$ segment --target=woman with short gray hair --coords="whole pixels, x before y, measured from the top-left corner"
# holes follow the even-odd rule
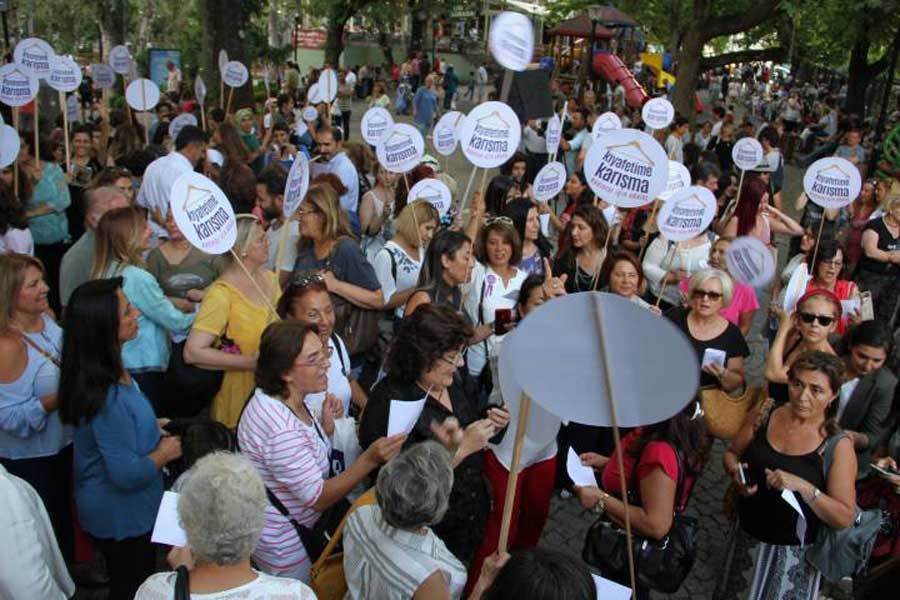
[[[226,452],[216,452],[200,459],[189,471],[178,500],[178,516],[188,540],[188,547],[173,549],[168,558],[172,567],[187,566],[187,589],[195,594],[212,595],[219,599],[242,598],[261,600],[272,597],[294,600],[315,600],[315,594],[303,583],[294,579],[271,576],[253,569],[250,563],[250,557],[260,538],[265,522],[265,509],[268,502],[263,482],[251,463],[242,455]],[[154,574],[146,580],[135,596],[135,600],[150,600],[173,597],[176,586],[177,571]]]
[[[681,307],[668,311],[665,315],[683,331],[694,348],[701,365],[700,386],[709,388],[717,387],[726,392],[731,392],[744,386],[744,358],[749,355],[749,349],[740,329],[720,314],[721,310],[728,306],[733,294],[733,286],[730,275],[718,269],[704,269],[695,273],[688,282],[688,303],[686,307]]]
[[[448,451],[436,442],[427,441],[414,445],[385,465],[380,471],[375,488],[377,504],[357,508],[347,520],[344,536],[344,570],[350,599],[404,600],[443,597],[460,598],[466,581],[466,569],[429,527],[442,520],[447,509],[453,481],[453,472]]]

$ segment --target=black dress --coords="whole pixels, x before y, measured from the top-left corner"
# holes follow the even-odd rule
[[[701,362],[706,349],[716,349],[724,351],[726,355],[726,365],[728,359],[735,357],[747,357],[750,353],[745,339],[740,329],[734,324],[729,322],[725,330],[718,336],[709,340],[697,340],[691,335],[688,325],[687,320],[690,309],[678,307],[669,311],[664,315],[684,332],[695,351],[699,362]],[[700,382],[701,387],[712,387],[718,384],[716,378],[702,371]]]
[[[482,542],[491,504],[490,488],[484,474],[484,451],[469,456],[454,468],[454,480],[449,499],[449,507],[442,521],[431,528],[455,556],[464,562],[468,561]],[[487,406],[480,404],[473,380],[462,369],[457,371],[453,384],[447,389],[453,410],[449,411],[434,397],[428,396],[422,414],[406,441],[404,447],[434,438],[431,429],[432,422],[441,423],[450,416],[455,417],[462,428],[486,416]],[[362,449],[367,448],[380,437],[386,435],[391,400],[410,401],[421,400],[426,394],[418,385],[399,382],[388,375],[376,384],[371,392],[359,426],[359,439]],[[493,441],[502,436],[502,431]]]

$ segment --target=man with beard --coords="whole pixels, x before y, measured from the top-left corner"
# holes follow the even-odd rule
[[[269,243],[269,257],[265,267],[278,273],[285,273],[289,275],[296,259],[297,245],[299,237],[299,223],[295,220],[290,220],[286,225],[283,212],[284,202],[284,193],[287,176],[285,172],[279,165],[275,164],[268,167],[257,176],[256,191],[256,202],[268,224],[266,233]],[[281,263],[277,269],[275,263],[284,225],[288,226],[287,237]]]
[[[343,150],[340,130],[333,130],[327,126],[318,130],[316,134],[316,140],[318,144],[318,160],[314,160],[311,165],[311,180],[323,173],[331,173],[337,176],[348,190],[340,198],[340,205],[347,215],[351,227],[355,234],[359,234],[360,229],[358,215],[359,191],[359,178],[356,167]]]

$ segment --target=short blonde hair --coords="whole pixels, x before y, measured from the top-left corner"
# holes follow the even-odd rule
[[[45,268],[39,259],[23,254],[11,254],[7,255],[0,255],[0,303],[2,303],[2,310],[0,310],[0,334],[4,334],[9,331],[16,299],[24,283],[25,273],[28,267],[35,267],[45,275]]]
[[[115,261],[122,267],[129,266],[144,267],[143,252],[144,229],[147,225],[146,217],[140,209],[130,206],[107,211],[99,220],[96,231],[95,256],[91,272],[91,279],[97,279],[104,278],[111,264]]]
[[[734,287],[730,276],[721,270],[709,268],[710,269],[703,269],[695,273],[690,279],[688,285],[688,292],[689,296],[693,295],[694,291],[700,286],[710,279],[718,279],[722,288],[722,294],[723,308],[728,308],[733,297]]]
[[[260,233],[263,232],[261,224],[257,216],[249,213],[236,214],[236,240],[233,248],[235,254],[239,256],[245,253],[247,249],[254,240],[252,235],[255,226],[260,225]],[[234,261],[234,255],[227,253],[230,260]]]
[[[417,227],[429,222],[434,221],[437,226],[440,222],[440,217],[438,212],[430,202],[419,200],[406,205],[395,220],[395,231],[396,235],[402,237],[413,246],[417,246],[419,242]]]

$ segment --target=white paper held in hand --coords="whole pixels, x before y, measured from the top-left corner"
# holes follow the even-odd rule
[[[571,446],[568,450],[566,466],[568,475],[576,486],[582,487],[591,486],[597,486],[596,479],[592,468],[582,464],[581,460],[574,450]]]
[[[592,574],[597,590],[597,600],[630,600],[632,595],[632,589],[604,578],[596,574]]]
[[[807,526],[806,518],[801,508],[798,500],[794,492],[783,488],[781,496],[797,513],[796,532],[797,537],[800,544],[804,543]]]
[[[726,352],[720,349],[712,348],[705,348],[703,356],[701,366],[702,367],[712,364],[725,368],[725,365],[727,356]]]
[[[388,437],[399,434],[408,434],[412,431],[422,412],[427,398],[427,396],[419,400],[413,401],[391,400],[390,405],[387,432]]]
[[[156,518],[151,537],[152,542],[166,545],[183,547],[187,545],[187,538],[185,533],[180,524],[177,509],[179,494],[171,491],[166,491],[163,495]]]

